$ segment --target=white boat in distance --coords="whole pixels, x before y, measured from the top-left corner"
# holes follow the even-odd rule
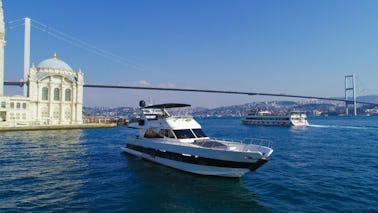
[[[307,116],[306,116],[305,112],[299,111],[292,111],[287,115],[272,115],[272,113],[268,111],[262,111],[252,110],[242,121],[243,124],[257,126],[297,126],[295,127],[304,126],[308,126]]]
[[[181,170],[197,174],[230,177],[240,177],[246,173],[255,170],[267,162],[269,157],[273,151],[267,141],[255,139],[254,143],[246,143],[223,140],[213,139],[207,136],[203,131],[199,123],[190,116],[172,116],[165,110],[169,108],[188,107],[191,105],[172,103],[146,106],[144,101],[140,101],[140,119],[138,123],[134,123],[128,126],[139,130],[138,134],[132,136],[128,136],[126,142],[126,147],[122,148],[122,152],[137,156],[151,161]]]

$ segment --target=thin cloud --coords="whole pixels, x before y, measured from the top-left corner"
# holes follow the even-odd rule
[[[155,85],[146,80],[141,80],[136,82],[131,84],[131,85],[136,86],[145,86],[152,87],[169,88],[176,88],[176,85],[172,83],[160,83]]]

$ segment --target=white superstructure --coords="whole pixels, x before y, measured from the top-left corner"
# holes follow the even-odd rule
[[[242,123],[247,125],[258,126],[308,126],[308,124],[307,117],[305,113],[300,111],[293,111],[291,112],[287,115],[272,115],[272,113],[268,111],[251,111],[246,117],[242,119]]]
[[[257,140],[260,144],[236,142],[225,140],[218,140],[208,137],[202,130],[201,125],[190,116],[171,116],[166,109],[171,108],[184,107],[191,106],[184,104],[166,104],[146,106],[142,100],[140,107],[140,119],[138,123],[131,124],[130,127],[140,130],[136,135],[127,137],[126,142],[126,147],[122,148],[123,152],[128,153],[158,163],[181,170],[198,174],[231,177],[239,177],[250,171],[256,169],[267,162],[268,158],[274,150],[260,143],[269,144],[265,141]]]

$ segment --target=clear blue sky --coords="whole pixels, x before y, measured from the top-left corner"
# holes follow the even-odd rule
[[[342,97],[344,93],[344,75],[355,73],[357,77],[358,91],[361,95],[378,94],[378,1],[374,0],[355,1],[343,0],[288,0],[284,1],[258,0],[136,0],[132,1],[122,0],[97,1],[87,0],[66,0],[62,1],[42,0],[3,0],[3,5],[6,23],[27,16],[46,25],[128,60],[128,64],[117,62],[66,42],[32,27],[31,62],[37,64],[57,52],[58,58],[66,62],[75,70],[81,68],[85,75],[85,83],[96,84],[138,85],[221,90],[279,93],[331,97]],[[248,96],[146,91],[85,89],[84,106],[136,106],[139,99],[146,99],[150,95],[155,102],[184,102],[197,106],[212,107],[245,103],[272,99],[265,97],[252,97]],[[7,45],[5,52],[5,80],[10,81],[21,79],[23,75],[23,26],[6,30]]]

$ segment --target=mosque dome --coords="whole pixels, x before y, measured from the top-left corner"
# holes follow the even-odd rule
[[[55,69],[62,70],[73,71],[71,67],[68,64],[61,60],[57,59],[56,54],[54,54],[54,57],[49,59],[44,60],[38,64],[37,68],[40,69],[44,69],[42,68],[49,69]]]

